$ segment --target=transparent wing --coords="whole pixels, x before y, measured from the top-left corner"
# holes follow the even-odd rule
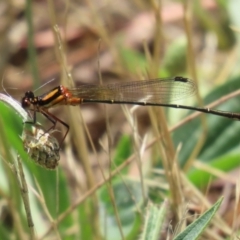
[[[178,100],[183,99],[190,96],[194,94],[196,90],[196,83],[188,78],[176,77],[175,78],[159,79],[138,81],[128,82],[115,83],[104,85],[100,85],[94,84],[86,85],[88,84],[80,85],[78,88],[72,89],[70,91],[74,97],[78,97],[83,99],[83,102],[107,102],[105,101],[114,102],[124,102],[133,103],[142,102],[150,104],[167,103]]]

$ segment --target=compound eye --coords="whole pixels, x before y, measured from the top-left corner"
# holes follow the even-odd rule
[[[22,106],[22,108],[26,109],[30,107],[31,103],[32,102],[28,101],[30,100],[24,97],[22,100],[21,104]]]
[[[26,92],[24,97],[22,99],[21,104],[24,109],[25,109],[29,108],[34,100],[34,96],[33,92],[29,91],[27,92]]]

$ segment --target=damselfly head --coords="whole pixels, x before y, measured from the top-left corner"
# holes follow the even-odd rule
[[[35,97],[33,92],[32,91],[28,91],[24,94],[26,95],[23,97],[21,102],[22,108],[27,109],[33,104]]]

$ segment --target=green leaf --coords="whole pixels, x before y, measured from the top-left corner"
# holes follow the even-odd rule
[[[113,162],[115,163],[113,164],[112,165],[112,170],[119,166],[131,155],[132,151],[132,147],[131,140],[130,136],[126,135],[123,135],[120,139],[116,147],[116,150]],[[121,172],[123,173],[125,172],[126,174],[127,169],[125,169]]]
[[[223,172],[227,172],[239,166],[239,154],[229,154],[212,160],[208,165],[212,167],[213,168],[223,171]],[[216,177],[211,174],[210,173],[203,170],[195,169],[191,169],[189,173],[188,172],[188,177],[192,183],[196,186],[203,188],[207,186],[209,183],[209,181],[214,179]]]
[[[26,159],[28,156],[26,152],[24,151],[22,142],[21,137],[23,129],[23,124],[26,119],[25,119],[12,107],[8,104],[0,100],[0,108],[1,116],[0,114],[2,124],[4,125],[0,127],[5,131],[7,139],[4,140],[9,141],[9,142],[11,146],[9,150],[7,151],[14,150],[15,153],[19,154],[22,159]]]
[[[79,239],[96,239],[96,234],[93,230],[93,221],[97,221],[96,215],[95,217],[94,215],[94,220],[89,216],[93,215],[93,204],[92,199],[88,199],[88,200],[83,202],[78,208],[79,217],[78,220],[78,225],[80,230],[81,228]]]
[[[223,199],[224,198],[220,198],[210,209],[200,216],[197,220],[192,223],[181,233],[175,238],[173,239],[176,240],[193,240],[197,239],[207,226],[216,213]]]
[[[149,205],[146,211],[146,215],[145,219],[144,228],[140,238],[138,239],[141,240],[158,240],[160,235],[160,232],[162,228],[165,221],[165,220],[167,209],[166,203],[165,203],[159,208],[157,205],[153,204],[149,204]]]

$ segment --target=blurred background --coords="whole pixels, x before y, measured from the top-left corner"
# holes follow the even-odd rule
[[[240,122],[216,116],[196,116],[184,119],[193,112],[185,110],[98,104],[83,104],[79,106],[61,106],[48,110],[54,115],[69,125],[70,131],[61,147],[59,167],[56,171],[50,171],[37,165],[24,150],[20,136],[23,126],[20,120],[16,122],[9,120],[17,117],[14,111],[1,105],[1,143],[0,152],[2,161],[0,187],[1,222],[0,235],[6,239],[29,236],[38,239],[137,239],[144,223],[145,207],[147,202],[161,204],[165,198],[169,203],[165,222],[158,239],[172,238],[175,234],[169,232],[170,228],[175,229],[181,220],[188,219],[186,225],[194,219],[193,215],[202,213],[221,196],[226,196],[220,210],[220,218],[205,232],[204,239],[218,239],[227,237],[239,227],[238,214],[239,202],[235,187],[239,174],[240,147],[239,140]],[[235,0],[228,1],[214,0],[180,1],[111,0],[61,1],[24,1],[0,1],[0,61],[1,91],[20,102],[26,91],[33,91],[36,96],[44,94],[61,84],[70,88],[88,83],[105,84],[119,82],[179,76],[183,76],[194,80],[198,88],[196,95],[175,103],[192,106],[204,106],[213,103],[216,109],[232,112],[239,112],[239,97],[220,102],[221,98],[238,90],[240,86],[239,63],[239,38],[240,20],[239,16],[240,2]],[[24,166],[24,171],[29,189],[30,205],[34,227],[29,228],[22,202],[19,186],[7,162],[14,162],[17,157],[18,153]],[[58,123],[53,135],[60,143],[66,131],[65,127]],[[37,119],[46,131],[53,124],[39,113]],[[183,209],[189,209],[189,215],[183,217]]]

